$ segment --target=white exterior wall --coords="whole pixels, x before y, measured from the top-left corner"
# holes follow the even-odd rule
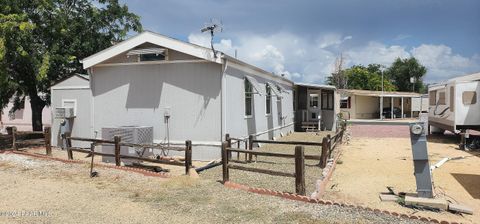
[[[143,126],[154,126],[154,142],[165,142],[167,134],[167,124],[164,118],[165,109],[170,107],[169,134],[171,143],[185,144],[185,140],[192,140],[193,144],[219,145],[222,138],[221,125],[221,65],[207,62],[201,63],[175,63],[130,65],[100,66],[94,67],[92,77],[93,100],[94,110],[94,130],[101,133],[101,127],[110,127],[130,125]],[[220,157],[219,147],[215,150],[194,146],[193,155],[195,159]]]
[[[76,116],[73,120],[72,131],[72,136],[79,137],[87,137],[85,138],[95,137],[93,131],[91,120],[92,109],[91,106],[92,102],[91,101],[92,97],[90,88],[89,87],[89,81],[76,76],[71,77],[51,87],[51,105],[52,109],[51,113],[52,121],[52,146],[58,146],[61,138],[60,133],[60,124],[63,119],[55,119],[55,108],[62,107],[62,100],[76,100]],[[79,147],[85,147],[89,146],[89,142],[84,142],[72,141],[72,146]]]
[[[228,63],[225,70],[225,107],[226,124],[225,133],[229,133],[231,137],[240,138],[244,138],[251,134],[256,135],[258,139],[269,139],[280,136],[280,133],[286,134],[294,130],[293,94],[293,84],[288,82],[268,79],[254,71],[250,71]],[[244,83],[245,75],[253,77],[257,80],[263,93],[262,95],[254,94],[252,116],[247,118],[245,115]],[[279,84],[285,88],[288,92],[282,94],[283,98],[278,102],[272,90],[272,109],[270,115],[266,115],[266,108],[265,85],[268,81],[274,84]],[[279,118],[284,116],[284,120]]]

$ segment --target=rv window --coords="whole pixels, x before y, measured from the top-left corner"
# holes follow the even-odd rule
[[[439,94],[438,105],[446,105],[445,98],[445,92],[440,92]]]
[[[454,93],[455,95],[454,91],[454,87],[452,85],[450,88],[449,97],[450,95],[449,100],[450,102],[449,103],[450,107],[449,105],[450,111],[452,111],[453,113],[454,109]]]
[[[245,116],[252,116],[252,106],[253,98],[252,89],[252,85],[246,78],[244,81],[244,85],[245,103]]]
[[[266,113],[267,115],[271,114],[271,88],[269,84],[267,84],[265,85],[266,89]]]
[[[475,91],[464,91],[462,94],[462,100],[464,105],[471,105],[476,104],[477,99],[477,95]]]
[[[429,94],[429,104],[432,106],[436,105],[436,91],[430,91]]]

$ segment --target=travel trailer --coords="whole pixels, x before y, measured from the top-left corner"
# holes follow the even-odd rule
[[[443,83],[433,85],[429,86],[429,111],[428,120],[431,133],[443,133],[444,130],[448,130],[455,133],[464,132],[469,129],[476,130],[480,130],[480,102],[478,102],[478,97],[480,89],[480,73],[468,75],[451,79]]]

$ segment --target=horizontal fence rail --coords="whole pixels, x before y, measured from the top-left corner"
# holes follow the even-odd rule
[[[181,166],[185,166],[185,174],[189,174],[192,167],[192,144],[190,140],[185,141],[185,147],[172,147],[156,144],[136,144],[124,142],[121,142],[121,136],[114,136],[114,140],[99,139],[91,138],[75,137],[71,137],[69,133],[67,133],[63,136],[66,140],[66,147],[67,151],[68,159],[73,160],[73,152],[77,152],[95,155],[103,156],[114,157],[116,166],[121,166],[121,159],[131,159],[148,162],[168,165]],[[120,152],[122,146],[127,147],[145,148],[160,149],[165,149],[177,151],[185,151],[185,157],[184,162],[167,160],[163,159],[156,159],[145,157],[126,155],[122,155]],[[102,144],[108,144],[114,146],[114,154],[99,152],[94,152],[95,145],[100,145]],[[91,149],[87,150],[83,148],[77,147],[72,147],[71,140],[76,141],[91,142]]]
[[[225,140],[222,144],[222,175],[224,183],[229,181],[229,169],[233,169],[270,175],[276,176],[289,177],[294,177],[295,179],[296,193],[302,195],[306,195],[305,186],[305,162],[304,150],[303,146],[295,146],[295,155],[282,153],[263,152],[247,150],[237,149],[228,148],[229,142]],[[272,170],[257,168],[248,167],[231,164],[229,164],[229,154],[232,152],[240,152],[245,153],[251,155],[257,155],[273,157],[277,157],[295,159],[295,173],[290,173]]]

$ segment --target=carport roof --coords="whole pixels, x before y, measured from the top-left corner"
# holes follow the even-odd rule
[[[351,95],[370,96],[376,96],[381,97],[379,96],[390,97],[420,97],[422,94],[417,93],[413,92],[391,92],[383,91],[385,92],[379,91],[366,90],[348,89],[340,89],[339,92],[344,95]]]

